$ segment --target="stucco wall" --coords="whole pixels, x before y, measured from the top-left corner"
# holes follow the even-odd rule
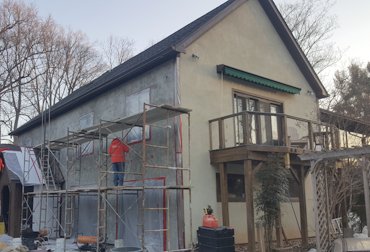
[[[249,0],[198,39],[186,49],[186,53],[181,55],[180,62],[181,106],[192,109],[191,119],[192,123],[191,158],[193,193],[193,232],[201,224],[202,210],[207,205],[216,206],[216,195],[215,168],[210,165],[209,154],[209,135],[208,120],[233,113],[233,91],[237,90],[244,93],[263,98],[267,98],[282,103],[285,113],[303,118],[317,119],[317,101],[310,86],[302,74],[257,0]],[[216,64],[223,64],[290,85],[301,88],[301,93],[297,95],[288,94],[260,89],[225,78],[223,79],[216,72]],[[246,229],[245,212],[244,206],[236,203],[230,205],[231,224],[240,229]],[[246,242],[246,235],[237,236],[237,242]],[[309,188],[307,188],[307,195],[309,210],[311,205],[310,201],[311,197]],[[221,216],[220,208],[215,215]]]

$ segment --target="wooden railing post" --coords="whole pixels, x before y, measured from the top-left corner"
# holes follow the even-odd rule
[[[218,119],[219,135],[219,147],[220,149],[224,149],[225,147],[225,134],[224,125],[224,121],[225,120],[221,119],[219,121]]]
[[[250,130],[249,125],[249,121],[248,116],[249,116],[248,112],[244,112],[242,115],[243,134],[243,144],[249,144],[249,134]]]
[[[308,130],[309,142],[310,150],[314,150],[314,145],[313,147],[314,141],[313,131],[312,122],[308,122]]]
[[[290,146],[290,139],[288,133],[288,126],[287,121],[288,119],[286,115],[282,116],[282,123],[283,131],[282,129],[284,140],[284,146]]]
[[[212,130],[212,122],[209,122],[209,139],[210,137],[209,141],[210,139],[209,145],[210,143],[210,150],[213,150],[213,146],[212,137],[213,137]]]

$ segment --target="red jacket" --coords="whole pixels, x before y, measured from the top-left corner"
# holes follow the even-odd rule
[[[108,151],[108,152],[111,157],[111,162],[114,163],[125,162],[125,153],[129,152],[129,150],[128,146],[123,143],[117,138],[113,139]]]
[[[5,167],[4,163],[2,158],[0,158],[0,171],[2,171]]]

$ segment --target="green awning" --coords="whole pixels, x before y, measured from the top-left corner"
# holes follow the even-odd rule
[[[217,72],[227,76],[231,77],[245,81],[250,82],[256,85],[262,86],[266,88],[270,88],[278,91],[293,94],[299,94],[301,90],[301,88],[299,88],[292,86],[276,81],[269,79],[250,73],[237,69],[224,65],[217,65]]]

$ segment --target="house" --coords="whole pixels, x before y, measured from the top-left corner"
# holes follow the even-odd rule
[[[328,96],[327,92],[286,25],[272,0],[230,0],[124,63],[77,90],[42,114],[29,121],[12,132],[18,144],[26,146],[45,146],[57,139],[69,140],[68,136],[80,137],[89,129],[94,129],[91,139],[97,138],[99,124],[119,118],[131,118],[129,122],[124,119],[116,123],[144,126],[137,123],[144,103],[159,105],[167,104],[176,108],[186,108],[191,110],[190,138],[183,128],[187,125],[177,117],[170,122],[170,152],[176,156],[169,161],[171,167],[189,167],[191,171],[191,211],[189,216],[188,205],[181,199],[188,197],[179,192],[171,194],[169,220],[175,220],[170,226],[171,232],[164,231],[160,239],[166,237],[171,248],[182,248],[189,244],[191,235],[195,237],[195,232],[201,221],[204,207],[211,204],[224,225],[230,225],[236,229],[236,243],[248,243],[252,251],[255,245],[250,240],[256,240],[253,201],[253,170],[266,160],[267,153],[276,152],[285,154],[287,167],[291,166],[301,186],[294,193],[292,201],[282,204],[282,225],[288,238],[300,238],[299,225],[303,236],[314,235],[312,204],[312,196],[310,192],[310,179],[307,173],[309,164],[299,161],[297,155],[305,149],[312,149],[320,143],[334,146],[336,137],[324,138],[330,135],[335,136],[335,131],[320,132],[318,100]],[[90,143],[83,142],[81,152],[68,153],[69,145],[58,153],[58,159],[64,164],[59,166],[63,173],[70,181],[58,188],[67,190],[75,185],[88,187],[98,184],[99,171],[96,164],[97,152],[104,152],[96,142]],[[73,220],[79,227],[79,233],[95,235],[88,224],[100,214],[92,210],[101,200],[84,197],[78,199],[78,220]],[[133,128],[132,132],[139,133],[139,137],[122,130],[107,134],[107,143],[115,136],[129,136],[132,153],[139,151],[142,144],[158,141],[165,135],[152,128],[140,134],[141,129]],[[170,174],[163,171],[153,171],[148,173],[146,178],[166,177],[166,184],[176,184],[182,173]],[[79,156],[81,160],[71,175],[65,169],[71,160],[68,155]],[[139,163],[131,159],[128,166],[133,172]],[[113,239],[119,230],[107,230],[107,236]],[[158,152],[152,151],[148,156],[159,161]],[[136,180],[134,174],[126,179]],[[108,217],[108,222],[114,222],[114,218]],[[180,110],[186,114],[190,110]],[[100,222],[93,224],[99,226]]]

